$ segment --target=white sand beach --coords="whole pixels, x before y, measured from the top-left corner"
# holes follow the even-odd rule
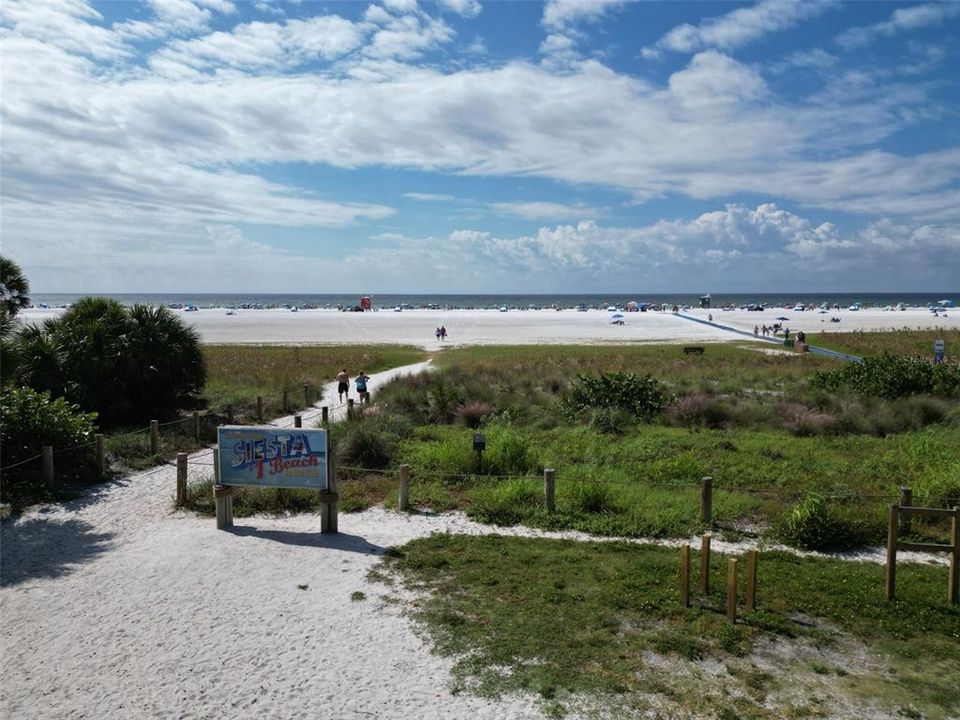
[[[435,349],[440,346],[481,345],[661,343],[700,343],[742,340],[741,336],[667,312],[623,313],[623,325],[611,324],[612,311],[594,310],[579,312],[572,310],[407,310],[398,313],[388,309],[359,313],[323,309],[294,312],[285,309],[251,310],[238,309],[228,316],[225,309],[202,309],[194,312],[174,311],[198,330],[204,344],[403,344]],[[761,312],[692,309],[683,314],[706,320],[711,314],[715,323],[752,333],[754,325],[775,324],[778,317],[788,317],[784,323],[791,331],[822,332],[883,331],[906,329],[960,328],[960,310],[952,309],[944,316],[935,316],[926,309],[914,308],[901,311],[886,311],[881,309],[835,310],[822,314],[772,308]],[[64,311],[31,309],[20,314],[24,322],[35,322],[58,315]],[[445,343],[437,342],[433,331],[442,324],[449,332]],[[831,317],[841,318],[839,323],[830,322]]]

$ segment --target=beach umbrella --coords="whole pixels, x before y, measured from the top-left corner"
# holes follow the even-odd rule
[[[777,317],[776,320],[781,321],[786,321],[790,318],[781,316],[782,317]]]

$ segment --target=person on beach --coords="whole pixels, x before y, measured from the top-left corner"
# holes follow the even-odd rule
[[[435,335],[438,342],[440,341],[441,337],[441,331],[440,327],[437,327],[435,331]]]
[[[797,332],[796,337],[796,341],[801,344],[805,343],[806,338],[805,334],[802,330]]]
[[[709,322],[713,322],[713,318],[712,313],[709,313],[708,316],[708,320]]]
[[[447,332],[445,326],[441,326],[440,331],[440,338],[441,340],[445,340],[447,336]]]
[[[342,404],[345,400],[345,398],[349,399],[349,377],[345,368],[335,377],[338,383],[338,390],[339,400]]]
[[[753,331],[754,336],[758,336],[759,332],[759,327],[756,325],[755,324]]]
[[[367,386],[368,377],[362,369],[355,379],[355,383],[360,402],[369,404],[369,394]]]

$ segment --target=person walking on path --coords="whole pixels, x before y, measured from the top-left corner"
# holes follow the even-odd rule
[[[345,399],[349,399],[349,377],[345,368],[337,374],[336,379],[338,383],[338,388],[339,400],[341,404],[344,403]]]
[[[369,404],[369,394],[367,386],[368,377],[362,369],[355,379],[356,388],[360,402]]]

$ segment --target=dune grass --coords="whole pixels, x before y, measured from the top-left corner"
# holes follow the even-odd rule
[[[372,576],[387,582],[397,581],[419,593],[412,614],[423,626],[438,653],[454,658],[452,688],[491,697],[515,691],[536,693],[547,712],[562,716],[568,707],[583,708],[588,694],[614,717],[633,717],[645,711],[661,711],[665,717],[777,718],[810,716],[868,703],[897,716],[945,718],[960,704],[960,609],[945,602],[946,568],[904,566],[896,603],[883,600],[883,569],[880,565],[799,558],[781,553],[761,554],[757,612],[741,609],[742,619],[733,626],[724,617],[726,556],[713,556],[710,593],[685,610],[679,603],[677,550],[617,543],[588,543],[522,538],[434,535],[394,549]],[[764,661],[764,648],[777,650]]]
[[[932,330],[896,330],[861,332],[840,332],[808,333],[808,340],[812,344],[859,355],[874,355],[888,352],[895,355],[928,357],[932,359],[934,339],[944,339],[948,357],[960,358],[960,330],[956,329],[941,328]]]

